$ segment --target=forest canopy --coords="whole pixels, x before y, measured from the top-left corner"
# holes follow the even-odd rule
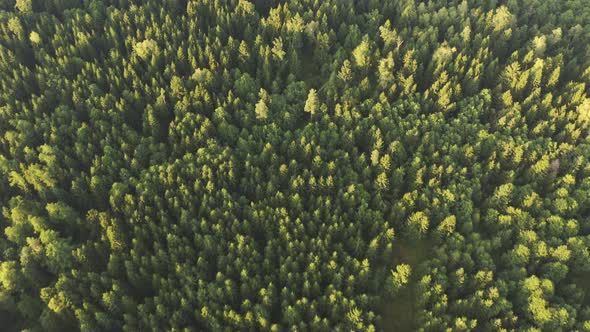
[[[16,331],[590,331],[590,7],[585,0],[361,0],[112,0],[5,0],[0,2],[0,330]]]

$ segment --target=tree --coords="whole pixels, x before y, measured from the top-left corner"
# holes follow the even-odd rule
[[[523,291],[528,297],[527,305],[528,315],[535,323],[542,327],[550,321],[552,317],[551,312],[547,306],[547,302],[544,297],[545,292],[552,291],[553,285],[548,279],[542,280],[535,276],[531,276],[523,281]]]
[[[310,117],[314,117],[312,116],[317,113],[319,109],[319,100],[317,96],[316,91],[315,89],[310,89],[305,103],[304,110],[306,112],[310,114]]]
[[[392,27],[390,20],[388,19],[380,28],[379,26],[380,36],[383,40],[385,48],[388,49],[394,46],[399,47],[401,43],[401,41],[399,38],[397,33]]]
[[[272,51],[273,56],[276,60],[281,61],[283,60],[286,53],[283,49],[283,41],[280,37],[273,40],[273,46],[271,51]]]
[[[492,19],[493,23],[493,27],[494,31],[500,31],[504,30],[510,26],[514,21],[514,17],[507,7],[505,6],[500,6],[495,12]]]
[[[33,11],[33,5],[32,0],[16,0],[15,8],[21,12],[25,14],[30,13]]]
[[[24,34],[24,29],[20,20],[18,17],[11,17],[8,21],[8,29],[13,33],[20,39]]]
[[[264,100],[262,99],[260,99],[256,105],[255,108],[256,118],[260,120],[265,120],[268,116],[268,108]]]
[[[134,50],[137,55],[144,60],[150,59],[149,58],[153,55],[157,55],[159,52],[159,48],[157,44],[154,40],[150,39],[146,39],[145,41],[139,42],[134,45]]]
[[[411,269],[410,265],[404,263],[396,266],[395,271],[391,269],[391,279],[389,283],[389,287],[391,294],[395,294],[405,285],[409,284],[409,279],[411,275]]]
[[[389,186],[389,181],[386,173],[385,172],[381,172],[383,173],[379,174],[376,180],[376,184],[380,191],[381,190],[387,190]]]
[[[365,36],[362,41],[352,52],[356,65],[363,69],[367,69],[370,63],[370,58],[371,54],[370,47],[367,36]]]
[[[29,36],[29,40],[30,40],[32,44],[36,45],[41,43],[41,38],[39,34],[37,32],[33,31],[32,31]]]
[[[352,72],[351,65],[349,60],[345,60],[342,65],[338,74],[338,76],[342,81],[347,82],[351,80],[352,78]]]
[[[428,218],[425,213],[420,211],[412,214],[407,220],[407,227],[409,235],[413,238],[420,238],[425,235],[428,230],[429,226],[429,222]]]
[[[392,53],[389,53],[388,57],[384,58],[379,61],[378,71],[379,79],[379,84],[383,89],[387,90],[391,90],[395,79],[394,72],[394,62],[393,58]]]
[[[452,235],[455,230],[456,224],[456,217],[453,215],[447,217],[441,222],[437,228],[438,232],[443,235],[448,236]]]
[[[172,94],[175,98],[181,99],[185,94],[185,89],[183,81],[180,77],[177,76],[173,76],[170,83],[170,86]]]
[[[7,261],[0,263],[0,284],[4,290],[8,292],[12,292],[17,290],[20,283],[21,278],[19,275],[16,262],[12,261]]]

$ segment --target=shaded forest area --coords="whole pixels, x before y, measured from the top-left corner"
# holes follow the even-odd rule
[[[590,331],[590,97],[590,7],[585,0],[440,0],[323,0],[257,1],[233,0],[3,0],[0,4],[0,325],[4,331],[470,331]]]

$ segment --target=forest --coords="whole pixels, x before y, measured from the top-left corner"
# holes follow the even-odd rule
[[[533,332],[590,331],[590,5],[584,0],[0,0],[0,330],[9,332],[126,331],[524,331]]]

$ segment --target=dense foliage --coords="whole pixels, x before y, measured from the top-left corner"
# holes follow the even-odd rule
[[[3,0],[0,5],[0,324],[7,331],[176,331],[227,330],[370,331],[375,330],[590,331],[590,7],[585,0],[444,0],[322,0],[258,1],[233,0]]]

